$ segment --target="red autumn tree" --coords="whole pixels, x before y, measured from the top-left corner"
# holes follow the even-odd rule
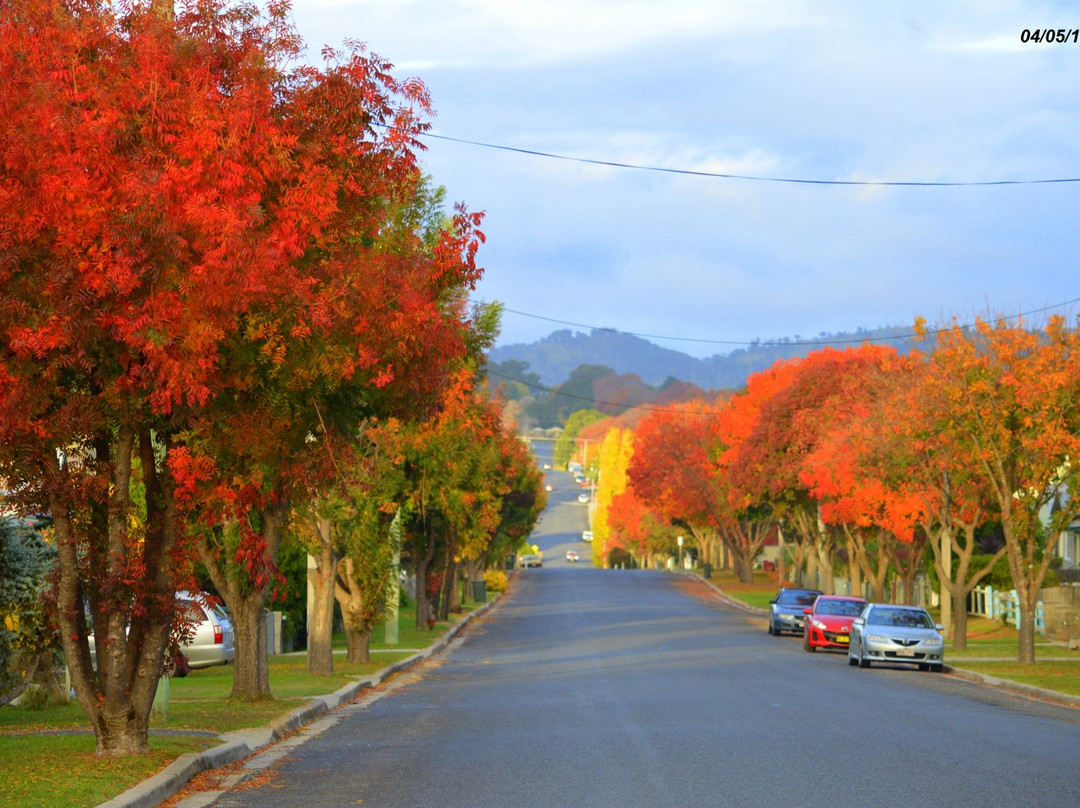
[[[721,545],[729,552],[740,580],[751,580],[754,561],[774,525],[765,509],[745,506],[732,498],[725,459],[732,446],[723,437],[723,422],[730,414],[734,403],[718,399],[711,402],[697,402],[652,413],[639,425],[635,440],[635,456],[630,471],[631,482],[641,498],[666,517],[687,525],[705,562],[716,563]]]
[[[59,622],[74,689],[96,732],[99,755],[146,751],[146,726],[172,619],[174,592],[190,559],[179,505],[196,505],[211,526],[231,508],[245,531],[238,557],[258,575],[289,492],[288,453],[319,402],[338,413],[352,396],[367,403],[394,385],[432,391],[443,351],[425,355],[422,372],[403,374],[403,363],[423,352],[428,329],[444,334],[455,313],[449,299],[474,276],[472,218],[418,262],[411,251],[394,252],[375,223],[392,219],[381,195],[416,180],[410,150],[427,97],[419,84],[395,85],[382,63],[351,54],[331,69],[282,70],[299,55],[286,4],[273,4],[264,17],[251,7],[197,1],[175,16],[125,4],[17,0],[0,21],[1,201],[0,258],[0,470],[28,506],[52,511],[59,554]],[[96,661],[87,645],[91,624],[97,641]],[[454,355],[454,339],[436,341]],[[401,165],[376,181],[381,167]],[[389,124],[377,137],[371,124]]]
[[[622,492],[614,496],[608,505],[607,520],[609,531],[607,542],[608,550],[621,549],[640,561],[647,568],[656,552],[668,553],[673,541],[673,529],[669,522],[653,510],[637,496],[631,485]]]
[[[773,371],[771,379],[751,379],[745,399],[735,399],[736,410],[745,410],[745,417],[729,419],[728,433],[734,447],[728,458],[733,494],[739,502],[768,504],[785,524],[793,527],[799,542],[798,548],[816,558],[818,586],[828,593],[833,589],[834,536],[820,516],[820,502],[801,475],[807,470],[807,461],[832,423],[852,406],[859,390],[852,382],[864,367],[878,365],[896,353],[890,348],[868,345],[842,351],[830,349],[813,352],[802,360],[784,364]]]

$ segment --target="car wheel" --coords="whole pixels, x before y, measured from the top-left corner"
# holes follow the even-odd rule
[[[925,663],[919,663],[918,666],[919,671],[926,672],[930,670],[930,666]]]
[[[863,669],[871,667],[869,660],[865,658],[862,648],[860,647],[859,655],[858,660],[858,667]]]
[[[849,666],[853,666],[857,665],[857,660],[851,653],[849,648],[848,658],[848,662]]]
[[[929,670],[934,673],[943,673],[943,664],[929,664]]]
[[[805,651],[810,652],[816,652],[816,646],[813,646],[810,642],[809,635],[804,633],[803,642],[803,647]]]
[[[775,634],[774,629],[773,622],[771,616],[770,616],[768,624],[768,628],[767,630],[769,635],[771,636]]]

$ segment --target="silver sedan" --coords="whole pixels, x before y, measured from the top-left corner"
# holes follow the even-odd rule
[[[943,669],[944,639],[941,633],[945,628],[941,625],[935,625],[929,613],[922,607],[873,603],[867,605],[853,622],[848,653],[849,664],[865,668],[874,662],[918,664],[919,669],[939,672]]]

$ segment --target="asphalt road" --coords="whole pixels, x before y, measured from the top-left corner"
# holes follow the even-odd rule
[[[1080,713],[949,677],[906,668],[858,670],[838,654],[805,654],[798,639],[768,637],[764,621],[728,609],[679,576],[652,571],[605,571],[559,559],[569,545],[589,554],[580,537],[586,506],[577,504],[572,483],[560,479],[535,540],[547,554],[544,568],[517,571],[510,593],[436,660],[392,682],[389,689],[342,710],[253,782],[222,797],[220,806],[373,806],[395,808],[486,806],[868,806],[1080,806]]]

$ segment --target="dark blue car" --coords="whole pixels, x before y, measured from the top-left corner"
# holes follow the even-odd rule
[[[804,631],[805,609],[812,607],[817,597],[823,593],[819,590],[795,588],[781,588],[777,594],[770,602],[768,634],[777,636],[785,632],[802,634]]]

